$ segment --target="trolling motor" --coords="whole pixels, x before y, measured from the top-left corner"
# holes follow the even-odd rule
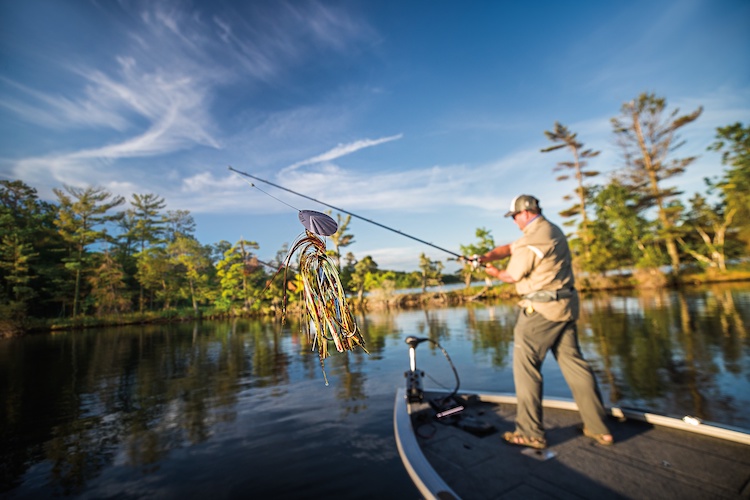
[[[405,339],[406,344],[409,345],[410,370],[405,373],[406,381],[406,396],[409,403],[421,403],[424,399],[422,381],[425,373],[416,367],[416,346],[425,341],[430,341],[441,349],[452,369],[456,379],[456,385],[454,389],[448,396],[435,398],[427,401],[434,411],[434,418],[443,424],[454,425],[463,430],[479,437],[487,436],[497,431],[495,427],[474,415],[465,412],[471,401],[457,395],[460,383],[457,371],[445,349],[432,339],[410,336]]]
[[[405,372],[406,382],[406,394],[409,403],[420,402],[423,400],[423,391],[422,380],[424,376],[424,371],[418,371],[416,365],[416,346],[422,342],[429,340],[428,338],[421,338],[410,336],[405,339],[405,341],[409,346],[410,371]]]
[[[404,340],[409,345],[410,371],[404,372],[407,380],[406,387],[407,398],[409,403],[422,402],[424,397],[422,382],[425,373],[416,367],[416,347],[421,343],[425,341],[430,341],[436,344],[441,349],[451,365],[456,377],[457,385],[455,389],[449,396],[429,401],[430,404],[436,412],[436,418],[441,419],[459,413],[464,410],[464,406],[457,401],[454,397],[458,389],[458,375],[447,353],[440,345],[428,338],[422,338],[410,336]]]

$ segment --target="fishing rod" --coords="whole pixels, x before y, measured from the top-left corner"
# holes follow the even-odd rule
[[[235,169],[229,165],[229,170],[246,177],[251,178],[277,188],[326,206],[334,210],[345,213],[351,216],[390,231],[432,247],[454,256],[461,260],[466,260],[471,261],[472,259],[436,245],[430,242],[421,239],[372,220],[361,216],[319,200],[295,191],[244,172]]]

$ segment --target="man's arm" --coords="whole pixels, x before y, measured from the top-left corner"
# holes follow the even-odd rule
[[[503,259],[511,255],[511,244],[506,245],[498,246],[486,253],[477,257],[480,264],[485,264],[494,261]]]

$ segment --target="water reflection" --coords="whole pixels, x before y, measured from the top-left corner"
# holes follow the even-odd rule
[[[687,291],[652,291],[638,295],[617,297],[595,296],[587,300],[580,324],[597,355],[595,364],[600,370],[600,377],[608,388],[611,402],[656,409],[661,411],[694,415],[704,419],[736,424],[747,423],[747,419],[738,415],[742,407],[747,408],[747,398],[737,398],[742,392],[730,386],[736,383],[747,388],[748,358],[745,330],[748,314],[748,295],[746,287],[709,288]]]
[[[408,335],[426,336],[446,347],[467,387],[491,390],[512,390],[512,332],[517,309],[512,303],[474,304],[465,307],[412,311],[386,311],[356,316],[369,352],[335,353],[324,362],[331,384],[323,385],[320,362],[295,317],[285,323],[242,320],[173,325],[141,326],[30,337],[0,342],[0,492],[19,497],[86,494],[92,497],[110,491],[112,482],[138,483],[145,497],[153,493],[148,485],[160,478],[163,495],[174,496],[200,489],[207,470],[272,471],[247,475],[257,491],[277,492],[280,483],[273,471],[285,470],[292,453],[302,472],[282,480],[289,491],[317,484],[310,494],[331,495],[344,484],[356,488],[360,470],[382,470],[383,478],[371,477],[387,496],[393,476],[408,484],[392,442],[390,404],[408,363],[403,339]],[[584,299],[579,327],[582,349],[596,370],[604,394],[611,403],[676,414],[688,414],[731,425],[750,427],[750,352],[747,331],[750,314],[750,285],[722,285],[691,290],[593,295]],[[553,360],[545,363],[546,395],[565,395],[566,388]],[[446,369],[440,353],[432,343],[424,343],[419,363],[436,363],[435,372]],[[335,486],[316,483],[334,469],[343,477]],[[233,477],[238,491],[247,482]],[[442,381],[449,387],[453,382],[450,375]]]

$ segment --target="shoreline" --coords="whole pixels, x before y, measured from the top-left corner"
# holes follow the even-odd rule
[[[201,311],[197,314],[192,310],[151,312],[143,314],[133,313],[119,317],[99,318],[92,316],[58,322],[34,318],[24,327],[12,323],[8,320],[0,321],[0,339],[16,337],[33,334],[53,334],[58,332],[93,328],[153,324],[163,324],[193,321],[267,317],[280,318],[281,314],[277,308],[271,306],[265,310],[251,313],[233,314],[205,312]],[[391,309],[415,309],[425,307],[444,307],[490,300],[512,300],[518,297],[512,284],[494,283],[492,285],[474,286],[452,290],[403,293],[394,292],[388,295],[374,294],[360,300],[348,297],[350,307],[354,310],[367,312]],[[681,276],[679,281],[670,283],[663,273],[660,280],[639,282],[631,275],[607,278],[605,283],[600,278],[594,285],[583,278],[578,286],[579,293],[583,294],[623,290],[644,290],[675,289],[714,284],[742,283],[750,281],[750,271],[738,270],[723,275],[708,273],[692,273]],[[287,306],[286,314],[299,312],[302,303],[298,301]]]

